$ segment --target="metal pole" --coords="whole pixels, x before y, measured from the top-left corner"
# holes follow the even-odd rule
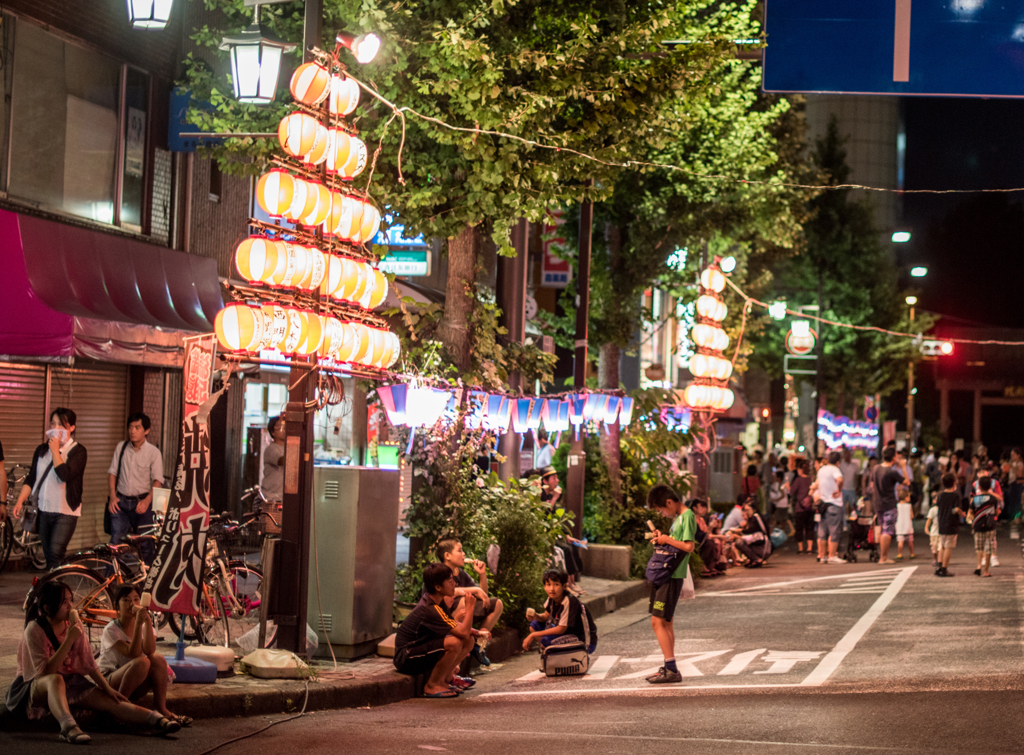
[[[914,444],[914,364],[912,358],[908,363],[908,383],[907,406],[907,452],[908,456],[912,452]],[[910,306],[910,321],[912,325],[915,318],[915,306]]]
[[[817,323],[817,352],[815,382],[815,399],[811,415],[814,426],[814,436],[815,456],[818,456],[817,425],[818,410],[823,408],[822,386],[824,358],[824,327],[820,319]],[[817,317],[823,317],[823,301],[824,265],[819,263],[819,270],[817,300]]]
[[[315,397],[316,377],[305,364],[291,369],[289,400],[285,408],[286,436],[284,487],[280,541],[276,550],[274,568],[275,599],[272,603],[278,626],[276,646],[306,656],[306,638],[313,474],[313,420],[306,406]],[[312,58],[311,49],[320,45],[323,10],[323,0],[306,0],[304,21],[303,58],[308,63]],[[323,230],[318,230],[319,239]]]
[[[704,453],[695,449],[690,452],[690,472],[694,475],[695,487],[693,493],[695,497],[710,500],[710,494],[709,467]],[[700,254],[700,274],[707,267],[709,261],[708,244],[705,240],[702,246]],[[713,424],[710,424],[710,432],[716,432]]]
[[[589,297],[593,216],[593,205],[591,201],[584,201],[581,206],[579,226],[579,242],[574,367],[574,390],[581,391],[586,387],[588,326],[589,320]],[[566,510],[574,514],[573,535],[581,538],[585,481],[585,455],[582,433],[579,440],[573,439],[568,460],[566,502]],[[588,180],[588,187],[593,184]]]
[[[514,258],[500,257],[498,261],[498,276],[497,283],[498,305],[502,311],[500,323],[506,329],[509,342],[522,343],[525,339],[529,222],[525,219],[520,219],[513,228],[511,240],[517,254]],[[518,478],[520,474],[520,437],[510,429],[500,439],[499,452],[506,460],[499,465],[499,477],[504,480]],[[509,372],[508,378],[509,386],[513,393],[522,390],[522,377],[520,372],[513,367]]]

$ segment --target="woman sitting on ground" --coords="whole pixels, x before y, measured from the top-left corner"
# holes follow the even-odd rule
[[[112,687],[131,700],[136,702],[152,689],[153,695],[153,708],[169,719],[186,726],[192,722],[191,717],[174,715],[167,709],[167,688],[173,677],[163,656],[156,652],[156,635],[153,627],[151,614],[141,606],[138,587],[126,583],[117,591],[115,607],[118,613],[117,618],[108,623],[102,634],[100,653],[98,661],[100,669]]]
[[[179,724],[157,712],[134,705],[122,694],[113,688],[97,667],[83,627],[73,607],[71,590],[60,580],[43,583],[37,599],[27,610],[25,629],[18,648],[18,674],[7,693],[6,706],[11,713],[25,715],[30,719],[41,719],[52,713],[60,725],[60,740],[74,744],[88,743],[92,739],[80,729],[70,711],[72,705],[108,713],[124,722],[155,727],[161,735],[173,733],[181,729]]]

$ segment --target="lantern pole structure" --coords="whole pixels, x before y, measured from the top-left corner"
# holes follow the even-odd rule
[[[915,388],[914,360],[910,359],[908,363],[907,412],[907,447],[906,451],[908,459],[914,448],[915,422],[914,410]],[[915,318],[915,306],[917,302],[917,296],[906,296],[906,302],[909,306],[909,319],[912,331]]]
[[[502,312],[500,324],[506,328],[508,341],[522,344],[525,338],[529,223],[523,217],[513,226],[511,234],[512,245],[516,252],[515,257],[499,257],[497,283],[498,305]],[[504,480],[518,478],[521,472],[520,457],[521,435],[509,428],[501,437],[499,443],[499,452],[506,460],[499,465],[499,476]],[[508,381],[511,392],[516,393],[522,390],[522,374],[517,368],[509,371]]]
[[[308,580],[312,523],[314,456],[314,426],[312,413],[305,409],[313,399],[316,385],[314,379],[303,379],[308,371],[308,365],[294,364],[290,373],[289,399],[285,408],[286,438],[284,488],[279,549],[275,557],[275,573],[272,584],[277,593],[280,608],[284,603],[284,596],[291,594],[292,615],[278,617],[278,647],[289,650],[301,656],[305,656],[308,603]],[[322,32],[323,0],[305,0],[303,38],[303,64],[314,60],[312,50],[320,45]],[[319,225],[316,231],[317,247],[322,249],[323,230]],[[320,165],[321,178],[325,177],[325,167]],[[310,359],[315,364],[317,358],[314,354]]]
[[[589,299],[593,214],[593,202],[586,199],[581,205],[579,227],[578,274],[577,282],[574,369],[574,390],[580,392],[586,388],[589,312]],[[573,436],[568,462],[567,475],[566,510],[575,515],[572,526],[574,538],[581,538],[585,488],[585,454],[582,432]],[[594,183],[591,178],[586,185],[589,189]]]

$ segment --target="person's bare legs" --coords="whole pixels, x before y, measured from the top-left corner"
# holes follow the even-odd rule
[[[494,598],[494,608],[490,614],[486,615],[482,623],[482,629],[490,632],[496,624],[503,612],[503,604],[500,599]]]
[[[833,558],[838,557],[838,548],[839,544],[838,541],[830,539],[828,543],[828,548],[829,558]]]
[[[947,568],[951,559],[953,548],[945,548],[941,550],[941,557],[940,564],[943,569]]]
[[[448,682],[452,677],[455,669],[463,657],[464,640],[450,634],[445,637],[444,643],[445,653],[433,668],[424,688],[424,694],[435,694],[449,690]]]
[[[990,570],[992,554],[990,553],[984,553],[983,557],[982,576],[990,576]]]
[[[169,718],[177,718],[167,707],[167,693],[169,681],[166,659],[158,653],[154,653],[148,657],[150,661],[150,669],[148,683],[152,685],[153,699],[153,708]]]
[[[58,720],[72,716],[67,701],[64,680],[60,674],[50,674],[34,679],[31,690],[33,706],[40,706],[45,702],[51,713]]]
[[[674,645],[675,641],[674,630],[672,622],[652,615],[651,620],[652,627],[665,660],[674,660]]]
[[[85,707],[95,710],[109,713],[119,720],[130,723],[143,725],[147,724],[154,725],[153,717],[155,712],[134,704],[129,702],[120,702],[113,699],[98,688],[89,691],[83,696],[82,701]],[[158,711],[156,716],[163,716]]]
[[[147,656],[138,656],[114,671],[109,678],[111,686],[127,697],[131,697],[147,679],[150,674],[151,661]]]
[[[818,556],[819,561],[825,561],[827,557],[826,540],[824,539],[817,540]]]
[[[977,562],[977,570],[981,570],[983,566],[984,556],[984,550],[976,550]]]
[[[880,540],[880,557],[878,563],[883,564],[892,562],[889,558],[889,553],[892,536],[887,534],[882,534]]]
[[[909,550],[909,554],[910,558],[914,558],[915,554],[914,549],[914,535],[909,535],[907,539]]]
[[[897,551],[897,559],[903,559],[904,541],[904,537],[900,536],[897,539],[898,550]]]

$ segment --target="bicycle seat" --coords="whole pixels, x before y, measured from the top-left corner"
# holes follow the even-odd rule
[[[122,554],[127,553],[130,549],[129,545],[124,543],[116,544],[105,543],[101,544],[97,544],[92,550],[98,554]]]
[[[138,546],[147,543],[154,543],[158,538],[154,535],[148,535],[144,534],[142,535],[128,535],[124,537],[124,542],[131,546]]]

